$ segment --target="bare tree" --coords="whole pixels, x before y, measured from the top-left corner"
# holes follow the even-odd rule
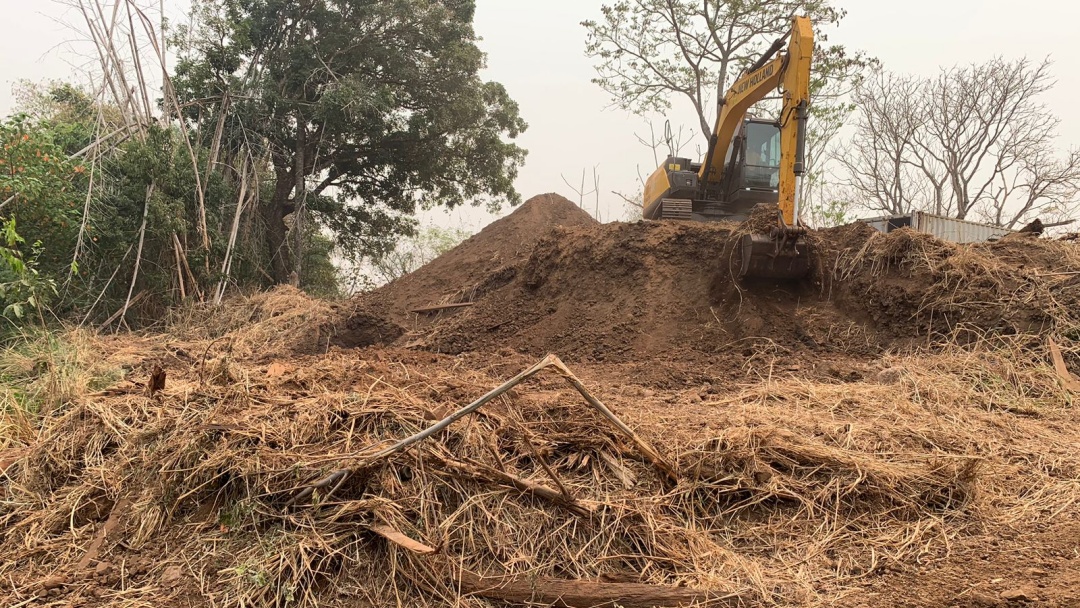
[[[883,73],[861,85],[854,98],[859,110],[856,132],[843,159],[847,185],[871,208],[891,213],[925,210],[962,219],[976,219],[1012,228],[1037,215],[1059,220],[1076,213],[1080,188],[1080,152],[1070,151],[1063,160],[1056,152],[1055,141],[1060,121],[1038,98],[1054,86],[1049,61],[1034,62],[1024,59],[1009,61],[997,58],[985,63],[944,69],[934,78],[925,80]]]
[[[593,182],[592,189],[588,189],[586,181],[587,169],[583,167],[580,186],[575,186],[570,183],[564,174],[560,176],[564,182],[574,193],[578,195],[578,199],[579,207],[584,208],[584,204],[586,196],[595,195],[599,196],[599,177],[597,171],[599,165],[592,167]]]
[[[789,32],[793,15],[807,14],[817,25],[840,23],[846,13],[825,0],[619,0],[602,6],[602,20],[583,22],[588,32],[586,53],[597,62],[595,82],[611,95],[614,105],[646,117],[671,110],[674,101],[688,103],[699,121],[698,156],[712,133],[719,103],[732,82],[759,57],[765,47]],[[850,52],[841,45],[829,45],[823,35],[815,49],[810,128],[808,133],[807,168],[809,179],[803,181],[803,195],[809,209],[824,199],[834,139],[853,108],[847,96],[868,69],[877,66],[877,61],[860,52]],[[775,111],[778,104],[772,99],[759,104],[755,111],[765,114]],[[639,136],[639,140],[657,154],[655,134],[650,142]]]
[[[888,214],[901,214],[913,208],[925,195],[924,182],[918,178],[916,165],[920,149],[914,142],[920,126],[916,119],[919,113],[915,106],[922,84],[914,78],[886,73],[880,73],[859,86],[852,97],[859,110],[858,119],[855,126],[856,134],[836,157],[846,176],[846,185],[852,197],[864,201],[867,207]]]
[[[598,62],[596,83],[610,93],[616,106],[644,115],[670,110],[673,97],[681,98],[692,106],[700,122],[700,133],[707,137],[711,132],[717,103],[738,73],[754,61],[765,46],[789,31],[791,18],[797,13],[806,14],[819,23],[838,23],[845,14],[832,6],[830,0],[745,0],[734,2],[723,0],[619,0],[602,6],[602,20],[582,22],[588,33],[586,53]]]

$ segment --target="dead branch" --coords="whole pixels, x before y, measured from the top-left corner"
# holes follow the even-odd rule
[[[703,607],[746,606],[745,598],[741,594],[719,592],[683,587],[670,587],[639,583],[611,583],[581,580],[570,580],[512,575],[504,576],[484,576],[462,569],[451,560],[439,559],[436,549],[413,539],[389,526],[377,525],[368,529],[398,546],[418,555],[430,556],[444,563],[453,585],[464,594],[516,603],[534,605],[538,604],[566,608],[653,608],[657,606],[674,606],[693,605]]]
[[[553,367],[584,397],[588,404],[631,440],[642,455],[658,469],[665,483],[675,483],[678,479],[675,469],[649,444],[635,433],[601,402],[593,396],[556,355],[550,353],[544,359],[483,396],[424,430],[419,432],[369,456],[359,456],[362,463],[353,468],[338,470],[303,487],[286,503],[286,507],[292,506],[312,495],[317,490],[331,488],[327,495],[332,495],[355,473],[440,432],[455,422],[476,411],[492,400],[507,392],[517,385],[547,368]]]
[[[474,461],[457,461],[433,455],[439,465],[456,475],[464,477],[514,488],[523,493],[531,495],[568,510],[578,516],[587,517],[593,514],[593,509],[583,505],[571,497],[552,489]]]

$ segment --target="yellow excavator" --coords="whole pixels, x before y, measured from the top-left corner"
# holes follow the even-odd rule
[[[805,166],[805,144],[814,38],[809,18],[796,16],[790,34],[778,40],[730,88],[721,102],[718,118],[703,163],[697,163],[685,158],[671,157],[648,178],[644,193],[644,219],[651,220],[745,221],[758,204],[777,204],[779,209],[776,226],[767,234],[751,234],[744,236],[740,244],[740,276],[779,279],[800,279],[809,272],[810,264],[806,230],[800,223],[800,195]],[[779,88],[782,92],[782,109],[777,121],[756,118],[747,114],[751,107]]]

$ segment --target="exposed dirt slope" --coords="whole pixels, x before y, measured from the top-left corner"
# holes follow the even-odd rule
[[[419,315],[406,322],[413,330],[396,343],[446,353],[508,349],[533,355],[556,352],[573,360],[627,361],[669,356],[680,359],[738,354],[744,357],[763,344],[819,354],[871,355],[890,349],[904,349],[942,340],[976,341],[988,335],[1038,334],[1063,323],[1080,323],[1080,279],[1067,273],[1080,269],[1080,248],[1072,243],[1018,237],[991,244],[959,246],[905,230],[882,235],[861,223],[811,234],[815,271],[803,282],[743,281],[734,279],[735,249],[741,227],[722,224],[642,223],[550,227],[530,250],[516,246],[501,254],[487,252],[502,265],[470,264],[469,277],[475,287],[466,299],[476,305],[466,309]],[[411,301],[432,302],[441,292],[436,287],[408,291]],[[377,303],[402,292],[393,285],[365,301]],[[486,241],[507,243],[486,235]]]
[[[586,212],[570,201],[556,194],[543,194],[530,199],[509,215],[491,224],[453,249],[422,268],[377,290],[364,299],[373,308],[397,324],[407,324],[415,319],[408,311],[414,309],[448,302],[465,301],[477,295],[477,289],[486,281],[495,282],[503,269],[515,267],[523,258],[527,258],[536,242],[552,228],[561,227],[596,225],[596,221]]]
[[[621,360],[652,357],[674,351],[695,351],[704,355],[728,352],[732,344],[749,338],[783,339],[784,343],[829,348],[812,336],[817,327],[845,322],[843,318],[826,318],[827,308],[815,306],[823,300],[821,290],[808,283],[787,285],[774,283],[739,284],[733,277],[731,244],[733,237],[732,227],[723,224],[637,223],[560,229],[541,239],[512,282],[480,299],[475,307],[450,316],[423,343],[426,348],[451,353],[508,347],[535,355],[553,351],[574,359]]]

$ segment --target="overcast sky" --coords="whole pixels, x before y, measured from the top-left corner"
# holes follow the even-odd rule
[[[611,191],[635,192],[638,168],[647,175],[653,168],[652,152],[636,142],[634,133],[648,131],[641,119],[610,107],[607,95],[589,81],[594,74],[592,62],[583,55],[584,31],[579,22],[599,16],[600,0],[477,0],[476,28],[490,64],[485,77],[505,84],[531,128],[519,141],[531,153],[516,185],[524,197],[554,191],[576,200],[576,195],[563,183],[562,176],[577,184],[583,168],[598,167],[602,192],[600,213],[604,220],[622,218],[623,208]],[[830,41],[866,51],[893,71],[930,75],[942,66],[982,61],[995,56],[1040,58],[1051,56],[1058,85],[1044,100],[1062,120],[1060,142],[1062,149],[1080,144],[1080,116],[1069,110],[1080,92],[1080,58],[1074,51],[1075,24],[1080,21],[1080,2],[1067,0],[915,0],[835,0],[850,12],[839,28],[829,32]],[[20,79],[40,80],[68,78],[84,61],[63,44],[79,35],[61,23],[68,9],[50,0],[0,0],[6,26],[0,41],[0,114],[11,110],[11,84]],[[461,222],[475,227],[491,219],[475,211],[431,215],[442,223]],[[674,115],[673,123],[693,124],[685,111]]]

